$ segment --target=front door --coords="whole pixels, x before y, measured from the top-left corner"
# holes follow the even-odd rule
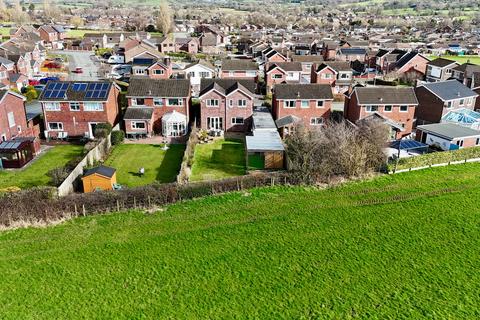
[[[98,123],[89,123],[89,137],[90,139],[94,139],[95,130]]]
[[[207,125],[209,129],[218,130],[222,130],[223,128],[223,118],[221,117],[210,117],[208,118],[207,119]]]

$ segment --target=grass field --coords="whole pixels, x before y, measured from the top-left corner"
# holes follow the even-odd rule
[[[114,148],[113,152],[106,161],[106,165],[111,166],[117,169],[117,183],[131,187],[149,184],[155,181],[164,182],[174,182],[179,171],[185,148],[185,145],[178,144],[170,145],[167,151],[162,150],[160,145],[128,144],[124,144]],[[142,177],[138,175],[140,167],[145,167],[145,173]]]
[[[246,171],[245,165],[246,159],[245,161],[244,144],[239,140],[226,140],[220,139],[208,144],[200,144],[196,146],[193,165],[192,166],[192,173],[190,179],[191,181],[212,180],[220,179],[235,176],[244,175]]]
[[[456,61],[462,64],[465,63],[470,62],[468,63],[476,64],[480,65],[480,56],[458,56],[442,55],[440,57],[451,60]],[[439,56],[430,56],[429,58],[432,60],[438,58],[439,58]]]
[[[480,217],[478,202],[480,195],[480,165],[469,164],[382,177],[368,182],[354,183],[322,191],[312,188],[277,188],[257,189],[245,194],[235,193],[174,204],[155,214],[135,212],[80,218],[47,229],[24,229],[0,233],[0,303],[2,319],[110,318],[201,319],[213,318],[302,319],[426,319],[476,319],[479,313]]]
[[[50,185],[51,180],[47,173],[51,170],[57,167],[63,166],[71,160],[78,156],[81,156],[83,150],[83,146],[71,145],[59,145],[48,150],[23,169],[19,170],[12,170],[0,171],[0,189],[15,186],[24,189],[36,186]]]
[[[67,30],[67,37],[72,38],[83,38],[86,32],[87,33],[95,33],[114,32],[112,31],[96,30],[78,29],[69,29],[71,30]]]

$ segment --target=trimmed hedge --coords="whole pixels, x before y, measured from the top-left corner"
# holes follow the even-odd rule
[[[79,194],[73,194],[63,197],[56,196],[56,188],[35,188],[17,192],[0,195],[0,225],[8,226],[15,222],[26,222],[49,221],[81,215],[88,215],[129,209],[158,207],[179,201],[221,193],[245,190],[257,187],[276,185],[282,185],[297,184],[294,178],[286,173],[264,173],[260,174],[239,177],[209,182],[192,183],[183,185],[175,183],[165,184],[156,183],[145,186],[120,190]]]
[[[480,147],[472,147],[458,150],[448,151],[434,152],[408,158],[403,158],[399,159],[396,169],[398,170],[415,168],[427,166],[435,164],[439,164],[465,160],[477,158],[480,158]],[[395,160],[388,164],[389,171],[392,171],[395,167]]]

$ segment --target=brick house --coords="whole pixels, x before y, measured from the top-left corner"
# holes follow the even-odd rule
[[[480,78],[480,65],[477,65],[469,63],[465,63],[452,69],[452,77],[463,83],[466,86],[473,89],[479,86]]]
[[[15,72],[15,63],[12,61],[8,59],[1,57],[0,58],[0,84],[2,84],[5,86],[10,86],[10,82],[9,78],[11,74]]]
[[[109,81],[49,81],[39,97],[39,100],[42,106],[46,137],[51,138],[84,137],[93,138],[96,125],[102,123],[109,123],[114,126],[118,121],[119,111],[118,97],[120,90],[118,86]]]
[[[330,41],[324,41],[323,44],[321,51],[322,55],[324,58],[324,60],[335,60],[337,48],[339,47],[339,43],[338,42],[329,40]]]
[[[415,120],[415,110],[419,104],[415,94],[414,88],[378,87],[355,87],[350,94],[346,97],[344,107],[344,117],[354,123],[371,116],[377,113],[385,123],[391,127],[391,138],[397,139],[403,136],[408,135],[412,132]]]
[[[21,95],[9,90],[0,90],[0,137],[1,141],[6,141],[18,137],[32,136],[32,133],[27,126],[26,113],[24,104],[26,99]]]
[[[40,38],[43,40],[45,44],[50,45],[52,48],[57,49],[61,48],[64,46],[60,43],[66,38],[66,33],[62,26],[56,25],[43,25],[38,28],[38,31],[40,35]]]
[[[128,101],[128,107],[124,116],[124,123],[127,136],[147,137],[155,134],[174,139],[185,136],[188,130],[190,101],[191,93],[189,80],[185,79],[151,79],[144,77],[133,77],[130,82],[130,85],[126,96]]]
[[[269,47],[262,51],[262,61],[265,63],[284,62],[290,61],[289,60],[289,58],[285,55],[274,49],[270,47]]]
[[[291,58],[293,62],[297,62],[301,63],[302,67],[302,75],[306,80],[310,81],[311,74],[312,70],[312,65],[315,64],[320,65],[324,60],[323,56],[319,55],[308,55],[304,56],[300,55],[293,55]]]
[[[238,79],[202,79],[201,83],[200,100],[200,113],[201,123],[200,128],[208,130],[213,130],[245,132],[250,124],[253,111],[255,83],[253,80]]]
[[[276,121],[277,126],[281,131],[282,136],[287,135],[297,123],[302,123],[313,128],[324,123],[330,116],[333,97],[331,87],[325,84],[277,84],[274,89],[272,104],[273,116]]]
[[[137,76],[143,76],[147,77],[151,79],[167,79],[171,77],[173,73],[172,66],[171,62],[169,58],[158,59],[154,58],[134,58],[132,62],[132,75]]]
[[[426,83],[417,87],[415,90],[419,103],[416,113],[417,123],[420,125],[440,122],[443,116],[448,112],[455,109],[464,108],[474,110],[478,94],[456,80],[449,80],[440,82]]]
[[[278,62],[274,63],[270,63],[266,65],[265,78],[267,88],[267,92],[271,91],[274,85],[281,83],[300,83],[301,79],[302,67],[301,63],[297,62]]]
[[[312,64],[311,77],[311,83],[322,84],[327,84],[331,86],[333,94],[342,94],[349,90],[353,80],[353,71],[351,67],[349,62],[330,61],[326,61],[317,66],[316,64]]]
[[[452,75],[452,70],[460,65],[454,61],[442,58],[438,58],[427,63],[426,74],[426,82],[436,82],[448,80]]]
[[[339,48],[336,52],[335,60],[338,61],[351,62],[357,60],[363,62],[367,61],[367,50],[364,48],[352,48],[348,47],[350,48]]]
[[[199,42],[197,38],[189,37],[185,38],[175,38],[175,52],[185,52],[191,54],[197,54],[199,50]]]
[[[220,73],[220,78],[228,79],[233,78],[237,79],[238,78],[254,80],[256,81],[258,76],[258,66],[254,61],[250,60],[242,60],[224,59],[222,61],[222,65]]]
[[[448,123],[434,123],[436,124],[421,125],[417,127],[416,140],[421,142],[441,149],[446,151],[478,146],[480,145],[480,131],[476,130],[456,124]]]

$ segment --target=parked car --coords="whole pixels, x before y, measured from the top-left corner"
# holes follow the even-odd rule
[[[118,64],[125,63],[125,57],[123,56],[117,55],[113,55],[108,58],[107,63],[112,64]]]
[[[49,81],[58,81],[61,79],[58,77],[48,77],[40,79],[40,84],[45,84]]]
[[[73,72],[79,74],[83,73],[83,68],[81,67],[76,67],[76,69],[71,72]]]

